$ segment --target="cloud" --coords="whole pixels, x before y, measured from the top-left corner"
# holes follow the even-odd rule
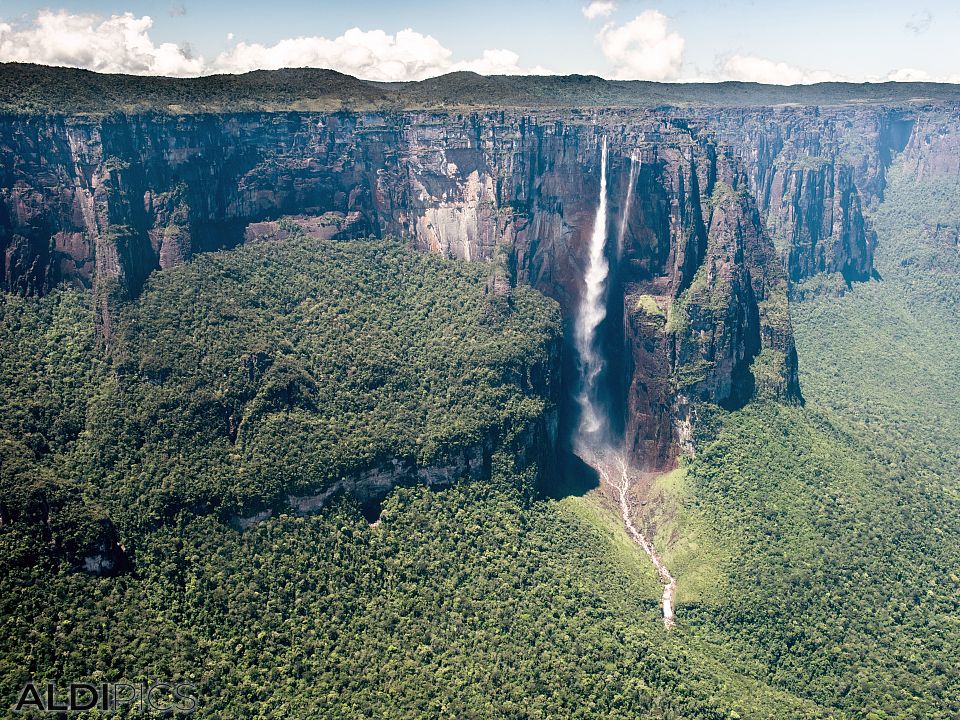
[[[168,13],[171,17],[181,17],[187,15],[187,9],[185,5],[181,3],[176,3],[171,5]]]
[[[452,52],[431,36],[407,28],[392,35],[380,30],[364,31],[354,27],[337,38],[305,37],[283,40],[271,46],[241,42],[218,56],[211,65],[219,72],[242,72],[254,69],[274,69],[284,67],[327,67],[368,80],[385,81],[418,80],[458,70],[467,70],[483,74],[550,74],[543,68],[525,69],[519,63],[519,54],[506,49],[484,50],[480,57],[469,61],[452,62]]]
[[[452,52],[432,37],[407,28],[393,35],[380,30],[363,31],[354,27],[337,38],[305,37],[285,39],[268,46],[257,43],[241,42],[218,56],[212,64],[214,70],[226,72],[243,72],[256,69],[274,69],[286,67],[321,67],[330,68],[366,79],[382,81],[393,81],[419,79],[446,72],[452,64],[451,58]]]
[[[470,71],[485,75],[522,75],[526,74],[547,75],[554,74],[553,72],[540,66],[532,68],[522,68],[519,63],[520,58],[518,54],[512,51],[503,49],[484,50],[482,56],[477,59],[453,64],[448,71]]]
[[[102,72],[148,75],[192,76],[287,67],[313,67],[330,68],[365,79],[384,81],[418,80],[460,70],[499,75],[552,74],[547,68],[524,66],[518,53],[506,48],[486,49],[476,58],[455,60],[453,52],[434,37],[408,28],[395,33],[353,28],[334,38],[318,36],[288,38],[269,44],[234,41],[233,33],[225,34],[229,45],[213,59],[193,54],[189,45],[154,41],[150,36],[153,18],[126,13],[107,17],[42,10],[29,23],[17,25],[0,21],[0,61],[29,62],[85,68]],[[596,37],[616,79],[678,80],[684,67],[684,38],[669,28],[669,18],[656,10],[647,10],[627,23],[606,22]],[[719,58],[713,71],[703,80],[737,80],[779,84],[802,84],[846,79],[824,70],[812,70],[748,54],[736,54]],[[901,68],[866,80],[960,82],[960,75],[936,76],[917,68]],[[614,8],[613,1],[596,0],[583,9],[586,16],[597,5]]]
[[[656,10],[647,10],[623,25],[609,23],[603,27],[597,35],[603,54],[613,66],[615,79],[671,80],[678,78],[682,66],[685,41],[678,33],[668,31],[668,17]]]
[[[933,16],[928,9],[913,14],[905,24],[905,28],[916,35],[924,34],[929,29],[933,20]]]
[[[606,17],[612,14],[616,9],[616,3],[611,0],[594,0],[589,5],[582,8],[583,15],[589,20],[593,20],[599,17]]]
[[[932,75],[927,71],[920,69],[907,67],[894,70],[888,73],[885,77],[876,79],[879,81],[906,82],[924,82],[943,83],[960,84],[960,73],[948,75]]]
[[[924,70],[915,68],[902,68],[893,70],[885,75],[871,75],[855,80],[823,70],[811,70],[755,56],[734,55],[718,63],[717,70],[711,79],[716,80],[733,80],[783,85],[811,84],[821,82],[849,82],[854,81],[877,82],[931,82],[960,83],[960,74],[945,76],[935,76]]]
[[[902,68],[890,72],[887,76],[887,81],[902,82],[927,82],[931,81],[931,77],[928,72],[920,69],[912,68]]]
[[[0,23],[0,61],[14,61],[87,68],[102,72],[122,72],[136,74],[194,75],[203,71],[202,59],[191,57],[172,43],[154,44],[147,32],[154,22],[149,16],[136,17],[131,13],[104,18],[89,14],[69,14],[64,11],[55,12],[44,10],[39,12],[33,24],[19,30],[8,24]]]
[[[842,78],[828,71],[822,70],[811,70],[756,56],[736,54],[722,61],[718,70],[719,79],[780,85],[789,85],[810,84],[822,82],[841,81]]]
[[[286,67],[312,67],[329,68],[370,80],[387,81],[417,80],[456,70],[470,70],[484,74],[549,74],[544,68],[523,68],[518,54],[508,49],[486,49],[478,58],[459,62],[453,60],[453,52],[431,36],[407,28],[391,35],[382,30],[352,29],[333,39],[318,36],[289,38],[270,45],[240,41],[209,61],[193,55],[188,45],[180,47],[172,43],[154,43],[148,33],[154,21],[148,16],[136,17],[131,13],[104,18],[90,14],[40,11],[31,25],[19,28],[0,22],[0,61],[15,61],[86,68],[98,71],[150,75],[192,76],[215,73],[238,73],[258,69],[274,69]],[[226,39],[234,40],[230,32]]]

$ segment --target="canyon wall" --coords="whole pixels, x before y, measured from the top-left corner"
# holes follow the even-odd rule
[[[747,174],[750,190],[756,199],[762,217],[776,243],[791,282],[796,284],[819,273],[839,273],[847,283],[866,280],[872,276],[876,237],[865,218],[865,212],[882,200],[888,166],[911,138],[918,113],[880,107],[805,108],[785,107],[764,109],[716,111],[698,121],[715,131],[719,141],[732,147]]]
[[[666,110],[496,112],[240,113],[225,115],[117,115],[96,119],[10,116],[0,119],[0,238],[4,289],[25,294],[43,294],[63,281],[95,290],[101,334],[110,340],[112,304],[135,297],[150,272],[184,262],[194,254],[285,233],[285,222],[326,237],[403,236],[416,247],[461,259],[492,262],[505,283],[529,283],[560,302],[568,320],[579,302],[589,237],[597,207],[601,138],[610,142],[608,252],[612,270],[602,339],[610,359],[605,384],[615,428],[636,457],[651,466],[667,467],[678,450],[688,446],[697,401],[738,407],[760,391],[790,401],[800,397],[787,299],[788,287],[820,272],[839,273],[849,282],[870,278],[875,239],[863,211],[882,196],[887,166],[900,149],[922,165],[926,148],[915,130],[933,122],[889,109],[756,108],[748,110],[689,111],[685,120]]]
[[[955,109],[942,109],[926,113],[919,117],[905,145],[903,153],[903,164],[907,173],[919,182],[954,182],[960,179],[960,119]]]

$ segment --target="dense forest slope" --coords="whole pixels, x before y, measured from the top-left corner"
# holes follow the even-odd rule
[[[94,345],[90,298],[65,289],[36,301],[7,296],[3,307],[4,509],[5,564],[19,565],[46,554],[42,542],[29,543],[37,512],[54,556],[87,565],[108,561],[104,571],[116,570],[117,557],[99,558],[96,534],[84,544],[72,538],[89,522],[82,499],[103,507],[125,534],[161,524],[184,508],[235,519],[284,507],[311,512],[342,491],[362,501],[378,501],[396,484],[444,485],[463,478],[488,479],[498,463],[520,475],[528,470],[527,491],[533,490],[540,461],[550,464],[556,438],[560,328],[555,306],[531,290],[519,288],[505,296],[492,293],[485,269],[415,253],[391,241],[324,242],[294,235],[286,240],[266,242],[230,253],[204,256],[174,272],[160,274],[118,319],[114,345],[105,356]]]
[[[957,176],[918,180],[906,162],[892,173],[885,200],[871,216],[879,236],[877,267],[882,280],[857,285],[840,298],[823,296],[793,306],[806,407],[800,409],[760,403],[716,419],[713,433],[687,471],[686,484],[673,502],[692,505],[694,521],[687,525],[716,540],[708,556],[723,558],[729,571],[721,590],[704,593],[691,621],[742,657],[755,658],[768,682],[860,717],[954,717],[960,710],[958,685],[960,549],[960,453],[960,313],[960,263],[955,230],[960,220],[960,185]],[[659,540],[683,554],[682,540],[663,531]],[[699,586],[696,574],[679,582]]]
[[[662,634],[657,620],[656,583],[643,561],[590,505],[546,500],[536,492],[538,472],[548,471],[560,320],[554,304],[522,286],[503,294],[486,267],[415,253],[389,241],[324,241],[306,238],[285,220],[289,236],[199,258],[151,277],[139,300],[119,313],[109,354],[96,348],[90,295],[64,288],[41,298],[4,297],[4,447],[16,450],[18,466],[5,461],[0,675],[5,688],[16,688],[33,676],[87,679],[163,674],[197,684],[200,716],[287,717],[308,706],[311,716],[418,716],[452,713],[464,717],[597,716],[726,717],[749,696],[752,708],[819,717],[817,706],[782,693]],[[371,463],[386,462],[387,471],[364,473]],[[387,497],[373,515],[367,502]]]

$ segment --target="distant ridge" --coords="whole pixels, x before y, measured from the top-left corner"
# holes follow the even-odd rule
[[[389,83],[366,81],[333,70],[309,68],[252,71],[248,73],[182,78],[97,73],[87,70],[19,63],[0,63],[0,113],[58,115],[156,112],[179,113],[209,113],[255,111],[300,111],[519,108],[652,108],[660,106],[693,106],[742,107],[783,105],[826,106],[861,104],[960,104],[960,85],[940,83],[827,83],[785,86],[738,82],[704,83],[667,83],[607,80],[594,76],[483,76],[469,72],[457,72],[416,82]]]

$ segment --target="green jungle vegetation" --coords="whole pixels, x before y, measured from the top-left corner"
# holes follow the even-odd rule
[[[483,76],[464,70],[416,82],[386,83],[361,80],[332,70],[311,68],[294,68],[186,78],[154,77],[96,73],[86,70],[21,63],[0,63],[0,113],[23,115],[68,115],[158,112],[174,114],[279,111],[333,112],[342,110],[363,111],[392,111],[408,109],[454,110],[488,108],[653,108],[661,106],[770,106],[794,103],[804,105],[838,105],[872,103],[957,102],[960,98],[956,85],[932,83],[822,83],[813,85],[781,86],[742,82],[702,83],[667,83],[607,80],[594,76]]]
[[[680,617],[691,632],[711,640],[738,662],[753,663],[757,679],[857,718],[953,718],[960,715],[960,336],[960,254],[937,228],[960,226],[960,184],[917,182],[895,169],[884,201],[871,217],[880,239],[876,263],[883,280],[857,284],[840,298],[828,293],[792,306],[805,407],[756,402],[735,413],[713,413],[696,458],[675,477],[662,478],[654,489],[658,544],[679,574]]]
[[[285,493],[314,494],[338,479],[397,458],[428,466],[448,466],[463,448],[506,446],[530,432],[552,403],[551,354],[559,349],[560,323],[557,305],[525,287],[505,298],[488,291],[486,268],[411,252],[395,241],[324,242],[296,234],[288,240],[255,244],[237,251],[205,255],[174,273],[157,273],[139,299],[122,316],[110,351],[115,374],[106,380],[93,400],[84,457],[86,475],[108,485],[140,527],[160,522],[171,508],[204,505],[234,512],[272,504]]]
[[[643,517],[679,583],[678,628],[665,633],[659,615],[660,586],[643,554],[625,536],[614,509],[597,493],[551,499],[533,491],[533,467],[520,468],[505,449],[494,453],[490,479],[432,491],[419,485],[390,492],[375,525],[348,499],[307,518],[284,512],[241,532],[228,521],[232,513],[269,503],[291,488],[313,487],[385,453],[405,453],[426,463],[491,430],[503,449],[549,407],[550,391],[532,369],[545,362],[560,328],[555,305],[522,288],[508,299],[491,297],[483,267],[412,254],[391,242],[276,242],[200,257],[185,267],[153,275],[140,301],[122,312],[106,359],[96,349],[89,295],[61,290],[41,300],[3,297],[1,371],[3,512],[0,593],[0,686],[9,707],[20,684],[31,678],[188,680],[198,685],[198,717],[463,718],[956,718],[960,704],[960,261],[932,226],[959,222],[960,188],[920,184],[893,171],[885,202],[874,212],[881,280],[857,285],[840,297],[822,295],[793,305],[805,406],[757,401],[736,412],[706,411],[697,458],[655,482]],[[75,560],[110,519],[132,558],[135,571],[101,579],[73,570]]]
[[[59,491],[76,490],[71,497],[102,503],[124,532],[156,526],[183,508],[228,515],[276,504],[288,493],[319,493],[339,478],[398,459],[420,467],[443,467],[457,462],[463,448],[510,449],[527,441],[555,399],[554,355],[559,349],[560,323],[557,305],[528,288],[518,288],[505,298],[490,291],[487,268],[410,251],[397,241],[320,242],[299,233],[287,240],[259,243],[231,252],[208,254],[173,272],[155,274],[137,301],[117,310],[104,361],[95,343],[91,296],[67,289],[37,301],[5,295],[1,328],[8,361],[3,364],[2,436],[10,491],[32,466]],[[10,501],[13,519],[34,500]]]

